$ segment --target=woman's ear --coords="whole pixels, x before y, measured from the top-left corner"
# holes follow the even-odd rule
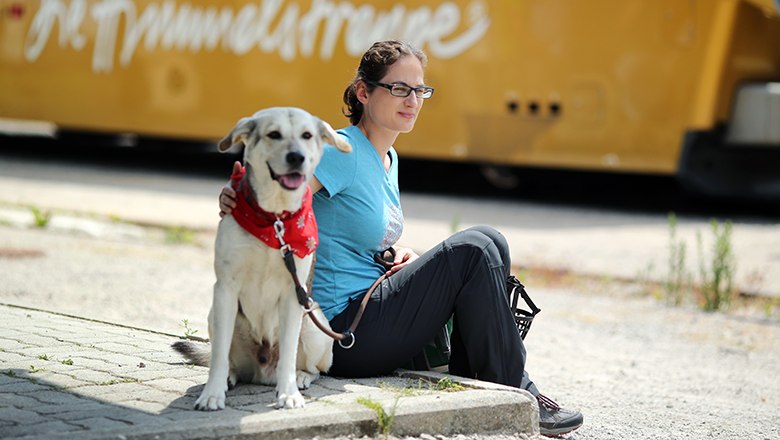
[[[366,85],[364,81],[360,80],[355,85],[355,93],[357,98],[360,103],[365,105],[368,100],[368,90]]]

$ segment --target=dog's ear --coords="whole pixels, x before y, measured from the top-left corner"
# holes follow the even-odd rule
[[[232,147],[238,144],[246,145],[246,138],[256,126],[258,121],[253,117],[249,117],[245,118],[242,118],[231,131],[231,132],[218,142],[218,152],[225,152]]]
[[[323,141],[330,145],[334,146],[339,150],[343,152],[348,153],[352,151],[351,144],[344,140],[341,136],[337,134],[330,124],[322,120],[318,120],[318,128],[321,137]]]

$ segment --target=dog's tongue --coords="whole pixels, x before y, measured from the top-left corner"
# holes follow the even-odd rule
[[[277,179],[282,186],[287,189],[296,189],[301,186],[304,182],[304,176],[299,173],[292,173],[284,175],[279,175]]]

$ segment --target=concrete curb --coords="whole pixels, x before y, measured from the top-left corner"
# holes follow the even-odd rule
[[[147,439],[176,440],[209,438],[268,439],[322,438],[344,436],[375,436],[382,433],[377,411],[360,402],[369,402],[393,417],[389,433],[398,436],[510,433],[521,438],[538,436],[538,409],[534,398],[525,391],[436,373],[401,371],[396,376],[366,379],[342,379],[323,377],[304,392],[308,406],[298,410],[275,410],[273,386],[241,385],[228,393],[227,409],[215,412],[197,412],[192,407],[206,380],[207,368],[186,365],[168,346],[177,339],[168,335],[37,310],[0,305],[0,410],[0,437],[10,439],[78,438],[83,439]],[[447,376],[467,388],[461,391],[444,391],[430,385]]]

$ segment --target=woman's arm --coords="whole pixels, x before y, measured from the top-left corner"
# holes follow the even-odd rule
[[[317,178],[313,175],[312,175],[311,179],[309,182],[309,187],[311,188],[312,194],[316,194],[319,190],[323,188],[323,186]]]
[[[219,199],[220,217],[230,214],[236,206],[236,192],[232,189],[230,180],[224,187],[223,187],[218,199]],[[237,161],[233,164],[233,174],[236,174],[240,172],[242,167],[241,162]]]

